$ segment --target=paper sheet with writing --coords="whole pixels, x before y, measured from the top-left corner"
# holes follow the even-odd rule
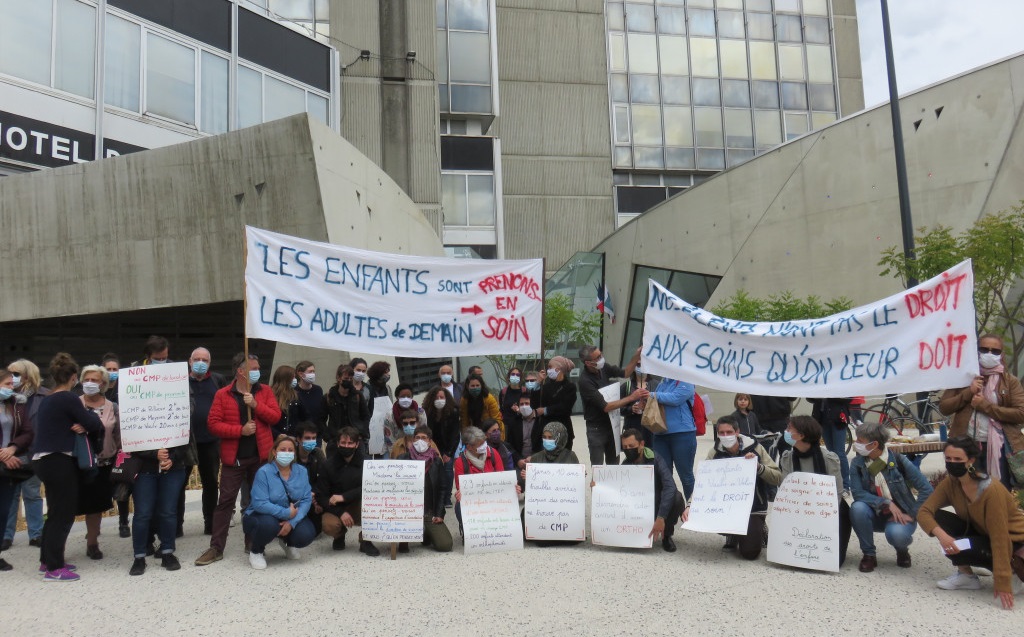
[[[833,476],[799,472],[795,472],[788,475],[780,486],[771,508],[770,527],[767,555],[768,561],[808,569],[839,572],[839,524],[837,483]]]
[[[733,458],[704,460],[698,467],[695,479],[695,486],[690,502],[689,520],[682,527],[693,531],[713,533],[746,534],[753,503],[756,481],[757,459]]]
[[[370,541],[393,542],[423,541],[425,468],[423,461],[409,460],[367,460],[363,462],[361,508],[361,527],[363,539]]]
[[[118,389],[118,400],[122,448],[127,452],[142,451],[173,447],[188,444],[190,437],[190,407],[187,362],[132,367],[120,370]]]
[[[586,512],[586,478],[584,465],[527,463],[525,514],[526,538],[532,540],[581,541],[585,539]]]
[[[391,414],[393,405],[391,399],[386,396],[382,396],[374,399],[373,408],[373,412],[368,426],[370,437],[368,444],[369,453],[373,455],[380,455],[386,452],[386,444],[384,431],[387,418]]]
[[[516,492],[516,473],[511,471],[494,472],[460,476],[461,508],[464,532],[464,551],[466,555],[481,553],[498,552],[523,549],[523,535],[518,496]]]
[[[615,445],[616,453],[621,455],[622,413],[617,409],[608,413],[611,423]],[[614,383],[598,390],[607,403],[620,400],[621,398],[621,383]]]
[[[649,548],[653,545],[650,533],[655,518],[654,469],[653,465],[598,465],[593,467],[593,478],[595,485],[592,491],[591,510],[591,522],[592,544],[599,545],[638,548]]]

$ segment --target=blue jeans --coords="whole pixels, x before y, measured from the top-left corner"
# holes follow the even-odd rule
[[[175,552],[175,537],[177,525],[177,511],[179,494],[187,478],[185,468],[177,468],[165,473],[139,473],[133,488],[134,512],[132,523],[132,539],[135,558],[145,558],[147,550],[147,544],[150,534],[151,521],[155,516],[155,526],[161,545],[160,554],[169,554]]]
[[[876,555],[876,549],[873,536],[875,532],[884,532],[888,543],[898,551],[906,551],[909,547],[913,540],[913,534],[917,526],[916,520],[903,524],[894,521],[888,517],[877,514],[871,506],[862,501],[856,501],[851,505],[850,512],[851,524],[859,540],[863,555]]]
[[[693,469],[697,445],[696,431],[688,432],[672,433],[655,435],[653,446],[655,454],[662,457],[672,468],[673,464],[683,487],[685,497],[688,503],[694,488],[694,478]]]
[[[840,429],[830,425],[824,425],[822,428],[822,433],[826,448],[830,451],[834,452],[839,458],[840,462],[841,474],[843,482],[843,489],[850,490],[850,478],[849,461],[845,450],[847,430],[845,427]]]
[[[263,554],[266,546],[276,538],[281,529],[279,520],[272,515],[261,513],[248,513],[243,516],[243,532],[251,538],[251,553]],[[289,547],[302,548],[312,543],[317,533],[313,523],[307,518],[303,518],[284,539]]]
[[[18,506],[19,494],[24,501],[25,513],[28,530],[28,538],[33,539],[41,538],[43,523],[43,513],[42,498],[40,494],[41,483],[37,475],[29,479],[14,485],[14,490],[3,538],[7,540],[12,540],[15,534],[18,515]]]

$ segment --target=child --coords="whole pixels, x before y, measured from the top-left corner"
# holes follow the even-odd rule
[[[744,436],[752,437],[763,433],[756,415],[752,410],[752,400],[749,394],[741,393],[737,393],[734,399],[734,406],[736,409],[731,416],[736,419],[739,426],[739,432]]]

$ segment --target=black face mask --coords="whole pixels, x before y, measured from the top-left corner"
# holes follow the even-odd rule
[[[357,448],[338,447],[338,451],[342,457],[346,459],[351,458],[354,454]]]
[[[632,463],[636,462],[639,457],[640,453],[640,448],[633,448],[631,449],[622,449],[625,456],[626,461]]]
[[[351,380],[346,380],[341,382],[341,387],[347,390],[351,390],[354,388],[353,384]]]
[[[962,477],[968,473],[966,463],[962,462],[946,462],[945,465],[948,474],[954,477],[958,478]]]

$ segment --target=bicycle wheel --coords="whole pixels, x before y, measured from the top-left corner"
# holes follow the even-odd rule
[[[886,407],[882,404],[878,404],[862,410],[862,421],[866,424],[881,424],[896,429],[897,435],[902,435],[904,425],[908,419],[894,407]]]
[[[846,440],[845,451],[846,455],[849,455],[853,444],[856,438],[856,424],[851,421],[846,428]]]

